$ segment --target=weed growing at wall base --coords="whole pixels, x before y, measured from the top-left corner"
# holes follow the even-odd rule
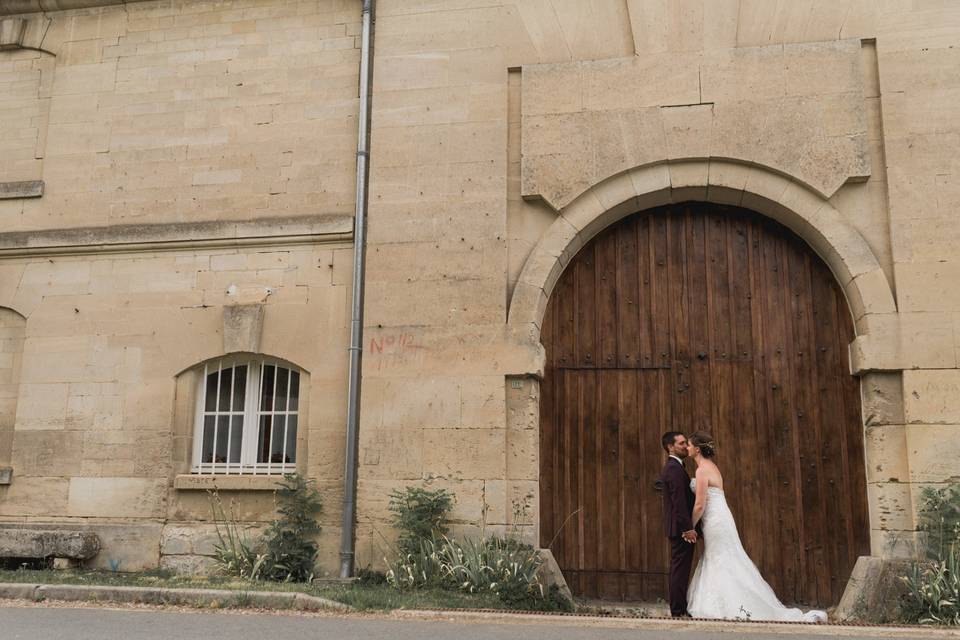
[[[907,589],[902,602],[902,616],[906,621],[941,625],[960,626],[960,484],[955,483],[940,489],[926,488],[922,495],[923,503],[918,513],[924,545],[923,551],[928,561],[924,563],[915,563],[908,575],[901,578]]]

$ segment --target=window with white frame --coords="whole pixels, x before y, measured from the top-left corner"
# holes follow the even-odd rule
[[[250,357],[229,357],[205,363],[198,383],[192,471],[199,474],[276,474],[289,473],[295,471],[297,437],[299,414],[300,372],[286,364],[268,358]]]

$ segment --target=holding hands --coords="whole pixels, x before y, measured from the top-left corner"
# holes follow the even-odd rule
[[[685,541],[692,544],[696,543],[698,538],[696,530],[690,530],[682,533],[682,537]]]

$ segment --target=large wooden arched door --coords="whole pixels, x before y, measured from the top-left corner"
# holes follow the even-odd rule
[[[633,215],[601,233],[581,250],[562,275],[549,301],[541,333],[548,357],[541,397],[540,489],[541,545],[551,547],[573,591],[583,596],[623,600],[652,600],[665,596],[669,554],[661,523],[661,497],[654,485],[666,457],[659,444],[663,431],[709,429],[716,439],[729,501],[747,551],[783,601],[823,606],[837,603],[857,557],[869,553],[863,441],[858,382],[849,372],[847,347],[855,335],[845,300],[829,269],[804,242],[780,224],[743,209],[687,202]]]

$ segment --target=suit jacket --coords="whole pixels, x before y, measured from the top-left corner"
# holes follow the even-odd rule
[[[692,522],[692,514],[696,496],[690,488],[690,478],[682,464],[673,458],[668,458],[661,474],[661,478],[663,501],[664,527],[667,538],[672,538],[681,536],[683,532],[693,529]]]

